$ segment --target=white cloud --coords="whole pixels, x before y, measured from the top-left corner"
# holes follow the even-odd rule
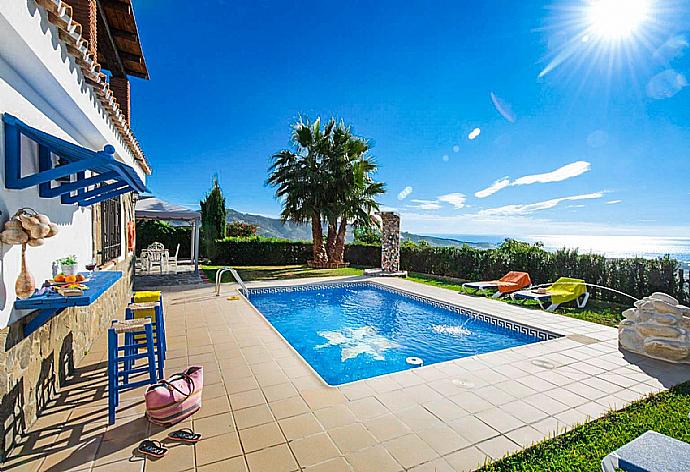
[[[474,196],[477,198],[484,198],[489,196],[510,185],[510,181],[507,176],[496,181],[488,187],[475,193]]]
[[[451,194],[442,195],[437,198],[438,201],[450,204],[456,209],[460,209],[465,206],[466,196],[461,193],[449,193]]]
[[[619,204],[623,202],[623,200],[611,200],[606,202],[607,205],[612,205]]]
[[[413,191],[413,189],[411,186],[407,186],[397,195],[398,200],[403,200],[409,196]]]
[[[468,138],[469,140],[473,140],[477,138],[480,135],[481,131],[479,127],[475,128],[468,134]]]
[[[543,183],[558,182],[581,175],[590,170],[591,164],[585,161],[577,161],[563,166],[551,172],[540,174],[524,176],[517,179],[510,184],[512,185],[527,185],[537,183]]]
[[[481,216],[505,216],[528,215],[536,212],[553,208],[565,201],[574,201],[590,199],[598,199],[604,197],[604,192],[594,192],[594,193],[563,197],[548,200],[529,204],[513,204],[500,207],[481,210],[477,214]]]
[[[563,166],[553,171],[545,173],[531,175],[520,177],[511,182],[507,176],[494,182],[492,185],[475,193],[475,198],[484,198],[489,196],[508,186],[528,185],[538,183],[547,183],[563,181],[583,174],[587,172],[591,169],[591,163],[584,161],[577,161]]]
[[[408,208],[414,208],[424,210],[436,210],[442,208],[438,201],[434,200],[430,200],[412,199],[411,201],[415,205],[407,205]]]

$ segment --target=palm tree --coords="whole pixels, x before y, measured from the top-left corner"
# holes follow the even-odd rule
[[[321,216],[326,198],[325,187],[323,180],[323,151],[327,147],[334,125],[333,119],[322,129],[319,117],[312,123],[300,119],[293,125],[292,142],[296,152],[289,150],[283,150],[273,155],[273,163],[269,169],[270,173],[267,183],[276,187],[275,196],[283,200],[281,215],[282,221],[310,222],[312,227],[313,260],[317,265],[329,262],[323,242]]]
[[[368,154],[370,146],[366,140],[353,135],[350,128],[341,121],[333,131],[329,147],[324,159],[327,176],[328,198],[327,212],[326,216],[329,222],[329,241],[332,229],[337,228],[333,245],[328,249],[329,262],[340,264],[344,262],[345,239],[348,222],[354,223],[361,226],[370,226],[370,213],[378,209],[378,205],[375,200],[376,196],[384,192],[384,184],[372,181],[371,175],[376,171],[376,165],[373,160]]]

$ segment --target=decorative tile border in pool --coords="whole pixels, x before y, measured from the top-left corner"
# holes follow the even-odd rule
[[[561,335],[545,330],[526,325],[484,313],[470,310],[449,303],[443,302],[427,297],[374,282],[365,281],[363,282],[338,282],[309,285],[283,286],[255,288],[248,288],[248,295],[256,294],[301,291],[313,291],[331,288],[346,287],[374,287],[439,308],[445,309],[453,312],[458,313],[470,318],[478,319],[487,323],[495,325],[524,334],[535,337],[541,340],[549,340],[564,337]]]

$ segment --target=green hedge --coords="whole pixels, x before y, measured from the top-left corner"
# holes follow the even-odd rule
[[[496,249],[478,249],[467,246],[457,248],[443,247],[402,247],[401,252],[401,267],[406,270],[467,280],[489,280],[498,278],[510,270],[529,272],[534,284],[550,283],[560,277],[572,277],[584,279],[588,283],[610,287],[638,298],[648,295],[655,291],[664,291],[683,301],[688,299],[684,283],[680,281],[677,261],[668,257],[653,259],[634,258],[620,259],[607,259],[603,256],[594,254],[580,254],[575,250],[564,249],[553,252],[546,251],[540,246],[508,240]],[[631,303],[628,299],[607,290],[590,289],[596,299]]]
[[[180,244],[179,258],[188,258],[190,254],[191,242],[191,227],[172,226],[168,223],[161,221],[141,221],[136,223],[136,252],[138,256],[143,248],[144,249],[154,242],[161,242],[173,255],[178,243]]]
[[[280,265],[303,264],[312,257],[312,242],[292,241],[255,237],[253,238],[229,238],[216,242],[211,258],[213,263],[217,265]],[[366,245],[355,244],[346,246],[345,259],[353,265],[373,267],[379,265],[380,257],[380,247],[375,245]]]
[[[409,271],[468,280],[489,280],[497,278],[512,270],[529,272],[534,284],[545,284],[564,276],[581,278],[590,283],[613,288],[638,298],[660,291],[668,293],[683,301],[688,301],[686,286],[680,280],[677,261],[668,257],[653,259],[634,258],[622,259],[610,259],[594,254],[580,254],[575,250],[561,250],[550,252],[537,245],[508,240],[495,249],[478,249],[466,245],[461,247],[427,247],[406,245],[401,248],[401,268]],[[212,257],[213,263],[223,265],[277,265],[302,264],[311,258],[311,243],[280,240],[272,240],[257,237],[253,238],[230,238],[216,243]],[[345,258],[355,266],[376,267],[380,265],[380,247],[376,245],[353,244],[346,246]],[[593,296],[600,300],[630,303],[629,299],[609,291],[592,288]]]

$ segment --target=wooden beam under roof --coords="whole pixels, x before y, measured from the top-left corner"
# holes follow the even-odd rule
[[[118,0],[102,0],[103,5],[107,7],[127,14],[131,14],[131,6],[129,2],[122,2]]]
[[[103,0],[96,0],[97,10],[100,16],[105,29],[106,38],[113,52],[114,64],[109,64],[112,72],[126,77],[127,72],[122,61],[119,50],[111,32],[107,16],[102,6]]]
[[[120,38],[133,41],[137,41],[138,37],[136,33],[115,28],[114,27],[110,27],[111,34],[116,38]]]

